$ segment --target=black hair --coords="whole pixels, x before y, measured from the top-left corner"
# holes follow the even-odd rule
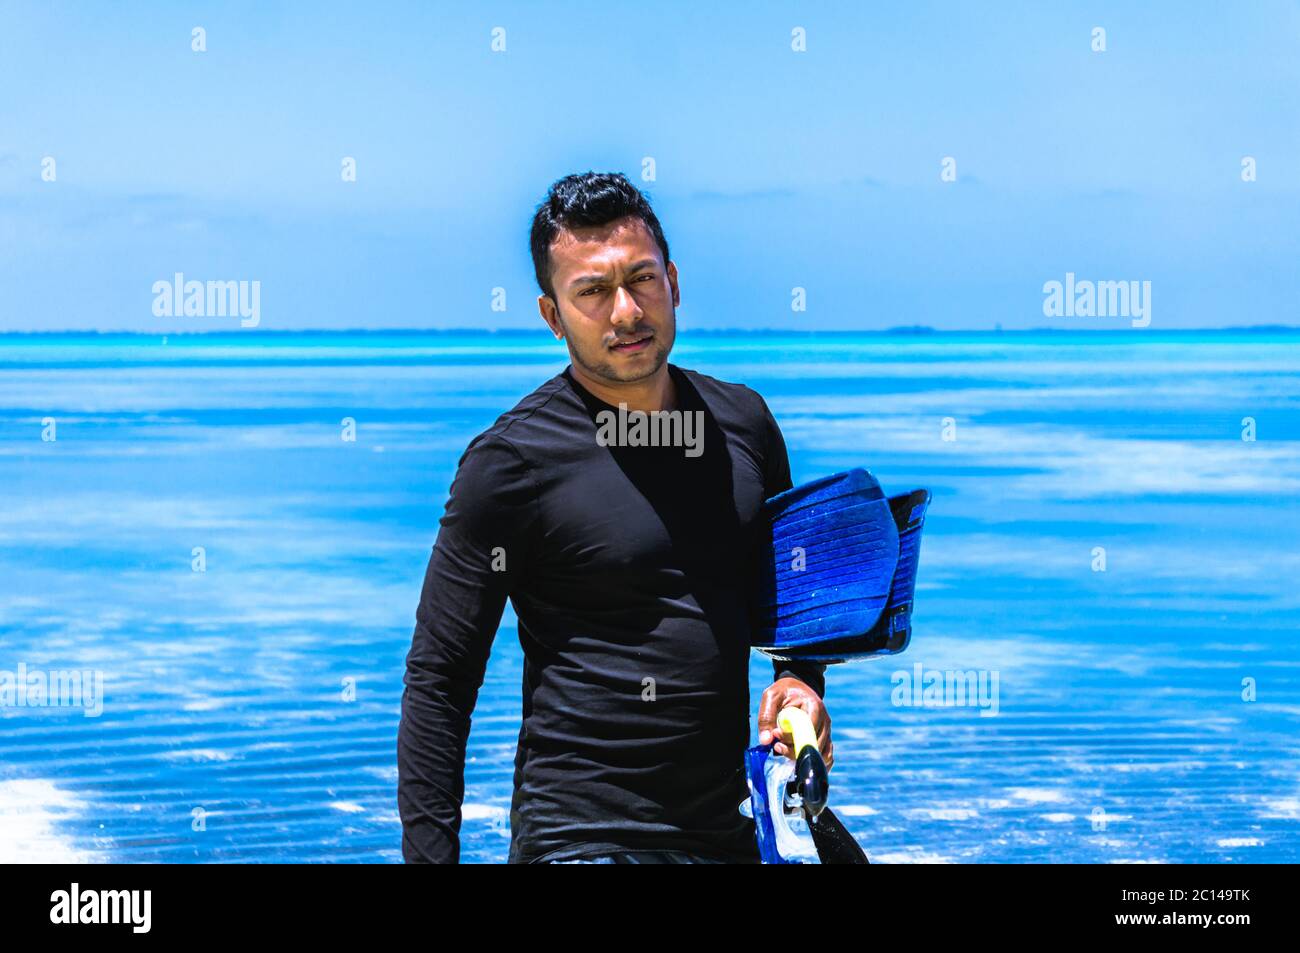
[[[544,294],[555,298],[550,275],[550,247],[561,229],[599,226],[629,216],[638,218],[645,223],[659,247],[665,266],[669,260],[669,250],[662,228],[645,195],[621,173],[600,173],[589,172],[565,176],[552,184],[545,199],[537,207],[531,227],[530,244],[536,279]]]

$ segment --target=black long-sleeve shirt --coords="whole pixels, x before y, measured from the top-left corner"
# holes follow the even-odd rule
[[[598,440],[598,413],[618,410],[587,392],[566,370],[543,384],[471,443],[461,460],[426,572],[406,674],[398,742],[398,803],[403,826],[403,855],[408,862],[457,862],[466,747],[472,713],[506,598],[514,604],[524,656],[523,713],[515,764],[509,861],[522,862],[621,848],[681,849],[738,861],[756,860],[753,823],[737,811],[748,792],[741,760],[750,735],[748,669],[754,549],[761,503],[791,485],[787,448],[774,418],[757,392],[671,365],[679,412],[703,412],[702,454],[692,455],[682,446],[608,446]],[[824,666],[778,663],[774,674],[793,674],[823,694]]]

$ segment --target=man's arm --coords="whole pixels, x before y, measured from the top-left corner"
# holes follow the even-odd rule
[[[765,500],[793,487],[787,447],[778,424],[764,400],[762,404],[768,428],[768,448],[765,459]],[[811,662],[779,661],[774,660],[774,682],[788,676],[798,679],[810,687],[823,699],[825,694],[825,665]]]
[[[490,435],[475,441],[462,456],[424,579],[410,652],[407,657],[397,749],[399,814],[403,825],[402,852],[406,862],[458,863],[465,755],[472,714],[505,602],[529,555],[528,548],[535,511],[535,492],[526,465],[506,440]]]

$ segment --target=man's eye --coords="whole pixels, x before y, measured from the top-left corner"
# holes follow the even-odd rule
[[[598,287],[589,287],[580,292],[578,296],[588,296],[594,293],[602,292],[605,289]],[[656,276],[653,274],[646,274],[635,277],[633,282],[645,280],[655,280]]]

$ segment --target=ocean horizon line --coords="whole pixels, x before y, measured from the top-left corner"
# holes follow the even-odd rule
[[[1065,335],[1125,337],[1227,335],[1300,334],[1300,325],[1263,324],[1197,328],[1071,328],[1045,327],[1006,329],[944,329],[921,325],[862,330],[803,328],[690,328],[685,334],[697,336],[787,336],[841,338],[870,336],[889,337],[939,336],[944,337],[1006,337],[1040,335]],[[454,327],[450,328],[327,328],[157,331],[76,329],[40,330],[0,330],[0,340],[8,338],[130,338],[149,339],[179,337],[189,338],[310,337],[348,336],[353,337],[395,336],[414,337],[479,335],[554,338],[545,328],[502,328]]]

